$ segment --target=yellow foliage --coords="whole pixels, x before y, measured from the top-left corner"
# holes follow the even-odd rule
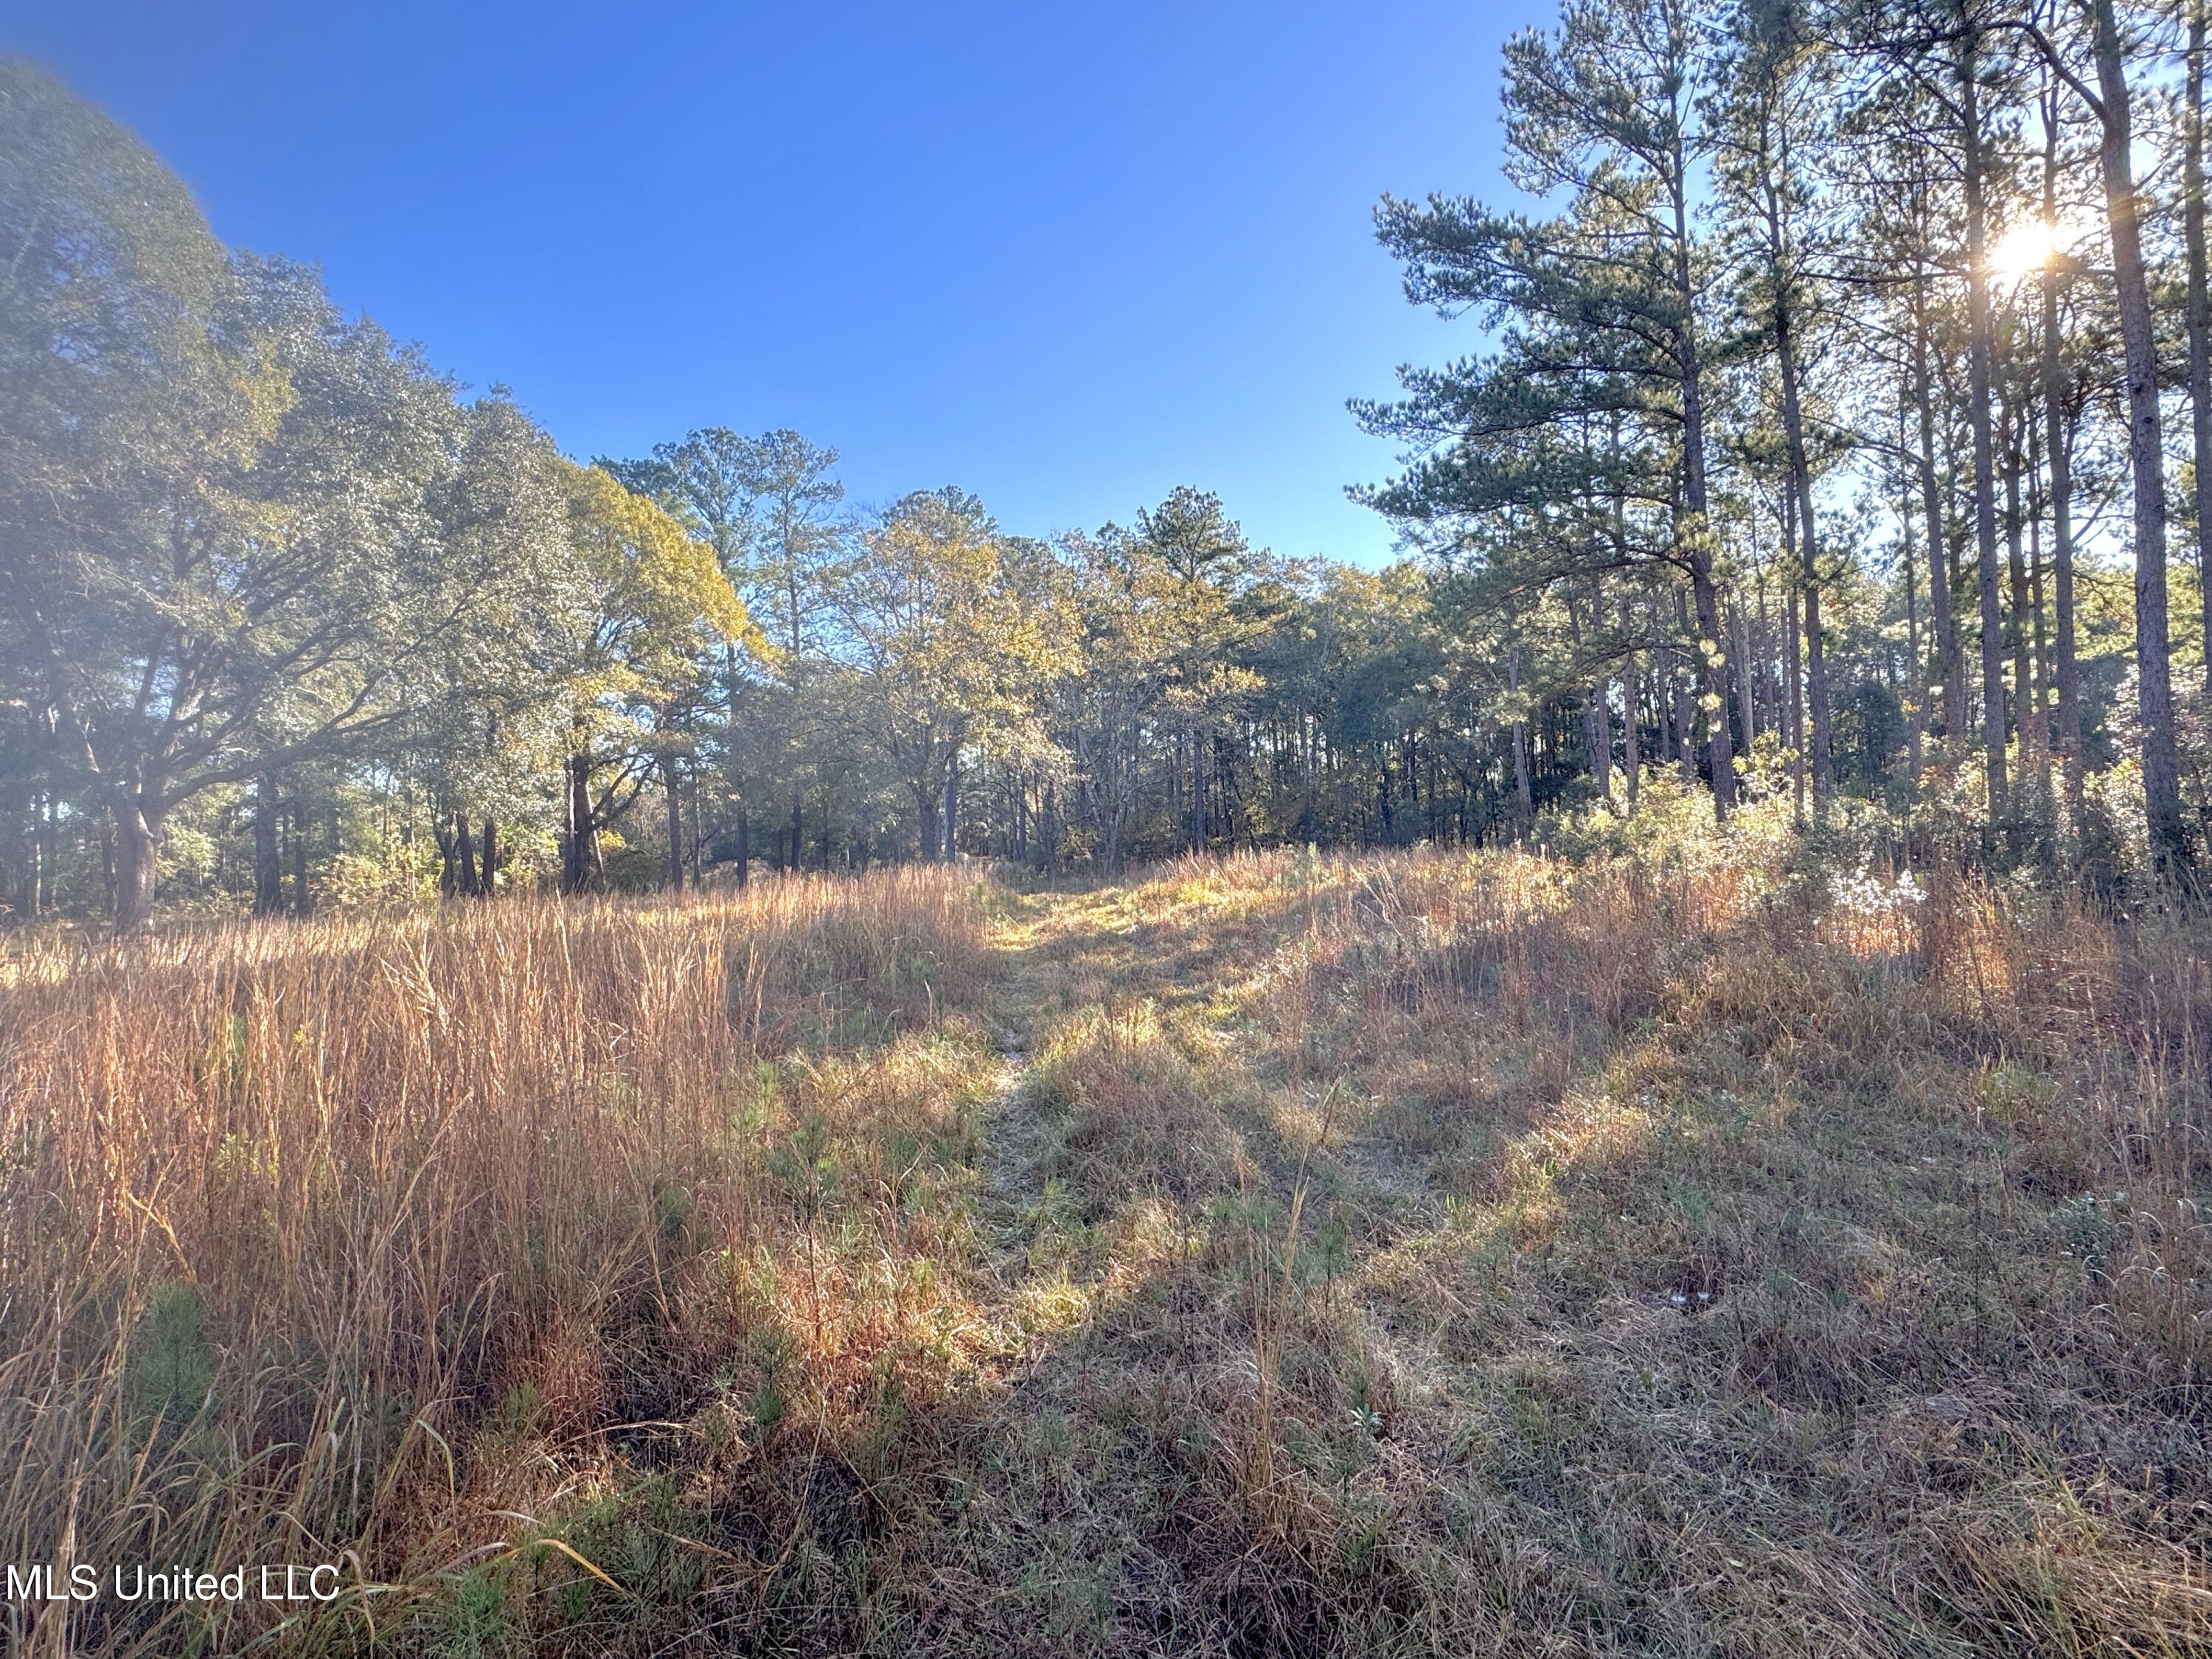
[[[627,489],[604,470],[562,462],[568,486],[571,543],[595,608],[581,681],[582,702],[607,697],[659,702],[704,677],[710,653],[733,644],[765,662],[773,651],[707,544],[694,539],[658,504]]]

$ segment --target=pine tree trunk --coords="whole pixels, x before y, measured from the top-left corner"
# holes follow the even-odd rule
[[[2039,797],[2048,805],[2051,799],[2051,767],[2053,753],[2050,716],[2052,677],[2041,530],[2042,506],[2036,486],[2032,483],[2028,514],[2028,562],[2033,684],[2030,714],[2037,759]],[[2040,456],[2031,454],[2029,471],[2030,480],[2039,480]]]
[[[1984,684],[1984,731],[1989,812],[1992,825],[2006,818],[2008,807],[2002,624],[2000,604],[1995,494],[1995,453],[1990,413],[1992,388],[1992,324],[1988,289],[1984,156],[1974,40],[1970,36],[1961,41],[1957,69],[1964,164],[1969,325],[1969,415],[1973,454],[1973,489]]]
[[[1813,490],[1804,434],[1792,318],[1786,295],[1776,305],[1775,323],[1790,492],[1796,501],[1804,608],[1805,676],[1811,723],[1809,758],[1814,817],[1826,813],[1832,794],[1832,721],[1820,604],[1820,586]]]
[[[1206,849],[1207,822],[1207,792],[1206,787],[1206,754],[1208,745],[1204,737],[1194,732],[1191,746],[1191,850],[1201,854]]]
[[[1622,732],[1624,798],[1628,816],[1633,817],[1639,795],[1641,760],[1638,724],[1638,704],[1641,689],[1641,670],[1636,658],[1632,655],[1625,663],[1622,678],[1625,702]]]
[[[2008,592],[2008,641],[2012,659],[2013,709],[2021,746],[2023,776],[2032,775],[2035,768],[2036,736],[2029,635],[2030,594],[2024,547],[2025,517],[2021,506],[2022,444],[2014,441],[2010,408],[2005,409],[2006,447],[2004,470],[2006,506],[2007,574]]]
[[[1793,819],[1802,825],[1806,813],[1807,772],[1804,748],[1804,722],[1799,597],[1794,583],[1786,594],[1790,647],[1785,666],[1792,763]]]
[[[1516,793],[1516,840],[1524,840],[1533,823],[1534,812],[1526,721],[1516,717],[1511,726],[1511,742]],[[1517,700],[1520,687],[1519,648],[1516,643],[1509,648],[1509,689]]]
[[[2186,319],[2189,356],[2188,380],[2192,411],[2198,563],[2204,632],[2207,696],[2212,698],[2212,291],[2208,291],[2208,262],[2203,156],[2203,85],[2206,51],[2207,20],[2204,0],[2191,0],[2185,79],[2184,210],[2187,264]]]
[[[1737,713],[1746,753],[1755,743],[1757,734],[1748,620],[1739,599],[1730,608],[1732,625],[1730,631],[1735,664]]]
[[[1683,499],[1687,522],[1678,526],[1678,538],[1685,542],[1698,629],[1705,647],[1705,696],[1712,714],[1708,722],[1710,759],[1716,817],[1723,822],[1736,799],[1733,751],[1727,714],[1725,648],[1714,580],[1707,483],[1700,360],[1695,324],[1699,296],[1691,268],[1686,171],[1678,140],[1670,185],[1674,225],[1674,274],[1681,311],[1677,344],[1681,386]]]
[[[1698,687],[1703,678],[1698,664],[1693,662],[1673,687],[1680,760],[1686,782],[1694,787],[1700,778],[1695,752]],[[1674,590],[1678,630],[1684,638],[1691,635],[1688,602],[1679,586]]]
[[[1917,801],[1924,758],[1924,734],[1927,724],[1928,672],[1923,650],[1918,598],[1918,568],[1913,546],[1914,535],[1911,513],[1899,514],[1908,625],[1907,652],[1908,665],[1907,689],[1911,713],[1909,724],[1907,801]],[[1905,417],[1901,404],[1899,411],[1899,448],[1903,453]]]
[[[1963,657],[1956,632],[1948,539],[1935,456],[1935,420],[1929,362],[1927,280],[1924,272],[1915,279],[1912,304],[1914,331],[1914,395],[1918,444],[1917,459],[1926,533],[1929,604],[1936,647],[1936,684],[1940,689],[1944,734],[1954,741],[1963,739],[1967,729]]]
[[[2181,809],[2171,684],[2166,522],[2154,328],[2141,241],[2139,202],[2132,176],[2130,104],[2113,0],[2091,0],[2093,45],[2103,107],[2101,155],[2126,374],[2130,460],[2133,483],[2138,710],[2148,837],[2154,872],[2160,878],[2190,885],[2194,873]]]
[[[1605,684],[1602,678],[1595,678],[1585,688],[1582,722],[1587,765],[1601,799],[1610,799],[1610,733],[1605,709]],[[1567,607],[1571,641],[1579,656],[1584,645],[1578,605],[1570,599]],[[1593,626],[1601,625],[1601,610],[1593,610]],[[1601,597],[1593,593],[1593,606],[1601,607]]]
[[[1642,684],[1642,668],[1638,657],[1631,652],[1622,666],[1621,681],[1624,693],[1623,745],[1624,793],[1628,816],[1633,817],[1638,803],[1640,784],[1640,738],[1639,726]],[[1630,602],[1625,596],[1621,602],[1621,618],[1624,638],[1634,638],[1634,627]]]

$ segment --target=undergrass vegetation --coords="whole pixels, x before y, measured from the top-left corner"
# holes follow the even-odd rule
[[[1181,864],[1074,890],[914,872],[645,903],[455,905],[437,915],[209,931],[124,947],[28,949],[0,966],[2,1552],[15,1561],[342,1561],[343,1592],[323,1606],[14,1607],[11,1642],[93,1652],[410,1652],[2182,1654],[2211,1647],[2206,1094],[2212,999],[2201,924],[1872,866],[1841,880],[1794,864],[1784,842],[1622,842],[1577,855],[1271,854]]]

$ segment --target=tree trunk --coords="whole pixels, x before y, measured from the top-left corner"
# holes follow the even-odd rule
[[[957,819],[959,785],[959,757],[957,746],[947,761],[941,809],[942,845],[941,857],[947,865],[956,861],[957,825]]]
[[[48,885],[52,878],[56,859],[54,795],[50,789],[37,795],[27,910],[28,920],[37,920],[46,908]]]
[[[2126,373],[2130,462],[2133,484],[2138,708],[2148,837],[2154,872],[2160,878],[2191,884],[2192,861],[2182,815],[2171,690],[2166,530],[2154,328],[2141,243],[2138,200],[2132,176],[2130,104],[2113,0],[2091,0],[2093,45],[2103,107],[2101,155]]]
[[[677,758],[673,751],[665,751],[660,757],[665,793],[666,835],[669,842],[667,884],[672,890],[681,892],[685,885],[685,869],[681,784]]]
[[[1754,745],[1757,734],[1749,623],[1740,598],[1730,606],[1732,626],[1730,630],[1735,663],[1737,713],[1746,753]]]
[[[495,894],[499,854],[495,819],[488,817],[483,820],[481,848],[481,864],[477,890],[479,896],[489,898]]]
[[[1763,732],[1778,732],[1781,723],[1778,650],[1771,615],[1764,570],[1754,572],[1756,608],[1753,621],[1753,660],[1755,665],[1756,706],[1760,717],[1759,730]]]
[[[160,819],[142,794],[124,794],[112,805],[109,816],[113,834],[113,925],[117,936],[128,936],[142,931],[149,921],[157,889]]]
[[[704,840],[702,822],[700,780],[695,769],[689,790],[689,830],[685,842],[690,883],[695,888],[702,885],[702,861],[703,857]]]
[[[1590,712],[1591,741],[1599,797],[1609,802],[1612,797],[1612,755],[1613,748],[1609,699],[1610,683],[1608,677],[1601,675],[1592,684]]]
[[[1299,834],[1300,841],[1310,842],[1315,839],[1318,805],[1319,759],[1318,750],[1318,720],[1310,714],[1302,711],[1299,719],[1300,727],[1299,747],[1301,770],[1302,800]]]
[[[1928,672],[1923,650],[1918,599],[1918,571],[1913,544],[1912,514],[1908,512],[1899,514],[1907,615],[1908,693],[1911,698],[1908,747],[1908,802],[1917,800],[1923,763],[1923,742],[1928,714]],[[1900,403],[1898,424],[1899,453],[1903,453],[1905,417]]]
[[[1174,738],[1168,770],[1168,822],[1172,834],[1179,837],[1182,835],[1185,820],[1182,804],[1182,781],[1185,775],[1184,739],[1179,731]]]
[[[2191,0],[2185,81],[2184,210],[2187,262],[2186,319],[2189,356],[2188,380],[2192,411],[2198,563],[2204,629],[2206,695],[2212,698],[2212,293],[2208,293],[2208,264],[2203,158],[2203,93],[2207,27],[2204,0]]]
[[[737,860],[738,870],[736,884],[741,889],[749,884],[750,849],[750,811],[748,804],[739,801],[737,831]]]
[[[2029,585],[2023,544],[2024,518],[2021,496],[2021,479],[2024,464],[2020,447],[2014,440],[2010,408],[2002,412],[2005,434],[2004,482],[2006,508],[2007,577],[2008,593],[2007,641],[2012,661],[2012,706],[2021,747],[2023,775],[2033,774],[2035,738],[2033,715],[2033,682],[2029,655]]]
[[[1706,544],[1707,524],[1702,453],[1696,463],[1697,481],[1693,489],[1685,489],[1690,502],[1690,525],[1685,528],[1690,543],[1688,560],[1695,612],[1704,660],[1703,700],[1708,713],[1708,746],[1716,817],[1723,822],[1735,803],[1734,756],[1727,706],[1726,657],[1711,551]],[[1685,440],[1702,450],[1702,420],[1700,416],[1694,440]]]
[[[1807,781],[1804,747],[1804,722],[1799,597],[1794,582],[1786,595],[1787,617],[1790,632],[1789,655],[1784,665],[1792,759],[1793,821],[1802,825],[1805,816]]]
[[[1927,279],[1924,272],[1916,277],[1912,300],[1915,365],[1913,390],[1918,442],[1917,465],[1927,539],[1930,612],[1935,633],[1936,684],[1940,687],[1944,733],[1954,741],[1963,738],[1967,730],[1963,656],[1958,641],[1950,579],[1950,560],[1935,458],[1935,419],[1929,364]]]
[[[1191,744],[1191,850],[1201,854],[1206,849],[1207,820],[1207,792],[1206,787],[1206,751],[1210,746],[1203,735],[1194,732]]]
[[[1643,674],[1638,657],[1632,653],[1624,662],[1621,678],[1624,691],[1623,745],[1624,792],[1628,815],[1633,817],[1638,803],[1640,784],[1639,707]],[[1625,596],[1620,603],[1624,638],[1633,638],[1633,621],[1628,600]]]
[[[1975,40],[1970,35],[1961,40],[1957,67],[1964,165],[1969,325],[1969,414],[1973,453],[1973,489],[1980,611],[1987,792],[1992,825],[2007,814],[2006,723],[1995,495],[1995,454],[1990,414],[1992,384],[1992,328],[1988,285],[1984,164]]]
[[[2027,510],[2030,615],[2032,620],[2031,660],[2034,673],[2029,718],[2037,759],[2039,798],[2048,807],[2051,800],[2051,770],[2052,748],[2050,714],[2052,677],[2041,530],[2042,501],[2039,495],[2040,456],[2032,453],[2029,459],[2030,499]]]
[[[1685,676],[1674,679],[1670,688],[1674,711],[1679,762],[1683,769],[1686,781],[1693,787],[1699,781],[1695,750],[1695,729],[1697,706],[1697,688],[1702,676],[1699,664],[1692,662]],[[1684,638],[1691,635],[1688,602],[1679,586],[1674,589],[1678,630]]]
[[[283,872],[278,837],[278,815],[277,788],[275,778],[265,772],[256,779],[253,823],[254,914],[265,916],[280,914],[283,908]]]
[[[1709,747],[1716,817],[1723,821],[1735,803],[1734,760],[1726,704],[1725,649],[1714,581],[1705,458],[1700,356],[1695,324],[1699,295],[1691,267],[1687,171],[1677,131],[1668,184],[1673,216],[1674,277],[1681,312],[1676,342],[1681,392],[1683,500],[1688,522],[1678,526],[1678,538],[1686,544],[1697,618],[1705,648],[1705,696],[1709,711]]]
[[[1587,765],[1601,799],[1611,799],[1609,722],[1605,706],[1606,690],[1603,677],[1595,678],[1585,689],[1582,722]],[[1571,599],[1567,606],[1571,641],[1579,656],[1584,645],[1578,605]],[[1602,594],[1592,592],[1593,627],[1602,626]]]
[[[290,816],[289,848],[291,855],[293,885],[293,914],[304,919],[312,913],[313,903],[307,873],[307,839],[306,832],[304,804],[295,793]]]
[[[1516,793],[1516,840],[1524,840],[1534,821],[1533,798],[1525,720],[1518,717],[1517,701],[1520,688],[1519,648],[1517,643],[1509,647],[1509,689],[1516,700],[1516,717],[1511,727],[1511,743]]]
[[[464,814],[458,811],[453,817],[453,833],[457,870],[456,890],[461,896],[474,896],[481,891],[474,844],[468,821]]]
[[[1627,816],[1633,817],[1638,802],[1641,761],[1638,708],[1641,690],[1641,670],[1632,656],[1626,662],[1622,681],[1626,702],[1622,728],[1624,798]]]
[[[1820,599],[1820,593],[1814,499],[1802,419],[1792,319],[1786,293],[1777,303],[1774,325],[1780,372],[1783,411],[1790,492],[1796,502],[1797,540],[1804,599],[1805,680],[1810,714],[1810,764],[1813,805],[1816,818],[1826,813],[1832,794],[1832,720]]]
[[[21,797],[20,818],[10,811],[14,858],[9,860],[17,873],[0,897],[13,908],[13,920],[27,922],[38,921],[43,904],[43,791],[26,789]]]
[[[1588,742],[1594,775],[1600,799],[1610,801],[1613,792],[1611,771],[1612,738],[1607,679],[1601,677],[1590,686],[1587,716]]]
[[[572,893],[582,891],[589,883],[593,866],[597,826],[590,791],[591,761],[587,753],[577,752],[568,760],[562,890]]]

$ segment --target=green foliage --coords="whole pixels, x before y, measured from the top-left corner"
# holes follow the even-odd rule
[[[2191,811],[2212,799],[2200,696],[2144,726],[2131,583],[2100,523],[2125,482],[2101,387],[2118,383],[2111,304],[2095,283],[2043,295],[2041,276],[2104,268],[2094,240],[2015,270],[2039,216],[2090,223],[2074,108],[2053,106],[2045,207],[2030,177],[2043,38],[2000,31],[1967,43],[2002,167],[1983,180],[1995,255],[1981,323],[1966,293],[1958,64],[1905,13],[1747,0],[1712,18],[1668,0],[1571,0],[1503,52],[1506,196],[1383,199],[1376,222],[1413,301],[1486,327],[1479,350],[1404,374],[1402,396],[1353,409],[1407,449],[1398,476],[1359,494],[1401,532],[1407,560],[1375,572],[1255,548],[1218,495],[1182,483],[1128,520],[1048,543],[1010,532],[963,489],[918,490],[871,514],[848,511],[836,453],[788,429],[697,428],[639,459],[577,466],[500,390],[468,401],[418,353],[337,312],[312,270],[225,250],[175,179],[129,134],[21,64],[0,82],[0,252],[11,275],[0,331],[0,534],[14,555],[1,649],[0,894],[7,915],[110,908],[125,928],[146,921],[157,886],[173,915],[497,896],[553,878],[572,891],[985,854],[1055,875],[1198,849],[1498,842],[1610,847],[1687,836],[1676,778],[1771,829],[1771,801],[1859,843],[1873,802],[1946,854],[2083,872],[2117,903],[2142,893],[2155,860],[2142,807],[2172,726]],[[2032,635],[2005,732],[1981,732],[1972,501],[1996,491],[2022,579],[1986,596],[2006,647]],[[2057,657],[2079,671],[2080,784],[2042,781],[2055,743]],[[2069,457],[2071,627],[2060,629],[2052,421]],[[1975,395],[1948,369],[1989,347],[1997,453],[1974,459]],[[2034,780],[1994,815],[1977,756]],[[2182,583],[2174,638],[2202,652],[2201,591]],[[2094,33],[2062,19],[2047,50],[2079,57]]]
[[[131,1332],[129,1345],[129,1382],[133,1402],[141,1412],[173,1431],[193,1420],[210,1405],[216,1362],[207,1338],[207,1309],[198,1291],[186,1281],[169,1280],[155,1286]]]

